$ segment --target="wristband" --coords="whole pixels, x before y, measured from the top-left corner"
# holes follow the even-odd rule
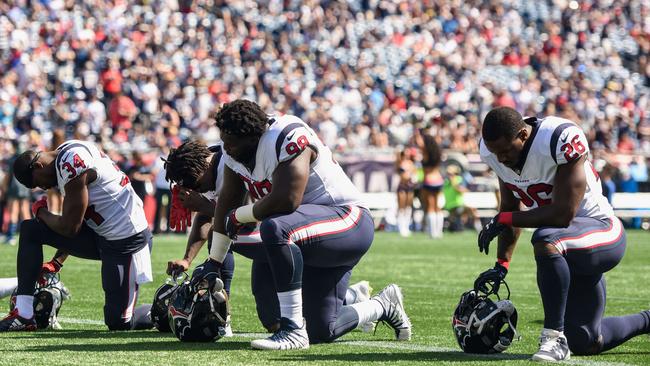
[[[499,224],[503,224],[508,226],[512,226],[512,221],[513,213],[511,212],[500,212],[499,215],[498,222]]]
[[[250,223],[259,221],[255,218],[253,211],[254,204],[250,204],[248,205],[242,206],[236,209],[235,213],[235,217],[239,223]]]
[[[497,261],[497,263],[508,270],[509,270],[509,266],[510,262],[504,259],[498,258]]]
[[[212,234],[212,241],[209,256],[212,259],[222,264],[228,251],[231,243],[231,239],[227,236],[223,234],[213,231]]]

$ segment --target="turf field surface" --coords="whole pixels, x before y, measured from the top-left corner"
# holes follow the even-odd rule
[[[63,305],[60,315],[63,330],[11,333],[0,334],[0,365],[250,365],[265,364],[301,365],[428,364],[433,363],[467,365],[530,365],[529,357],[537,348],[537,338],[542,326],[542,308],[535,280],[535,265],[529,240],[530,232],[523,233],[507,278],[519,316],[518,330],[523,337],[505,353],[493,356],[466,355],[460,352],[451,329],[450,318],[461,293],[471,287],[476,275],[494,264],[494,247],[489,256],[479,253],[476,244],[476,233],[470,231],[459,234],[446,234],[442,240],[432,240],[420,234],[404,239],[393,233],[377,233],[372,248],[356,268],[351,283],[364,279],[369,280],[376,292],[389,283],[397,283],[403,288],[406,309],[413,321],[413,339],[409,342],[394,342],[392,330],[381,324],[374,335],[356,331],[331,344],[313,346],[308,350],[276,352],[254,351],[250,349],[250,340],[263,335],[263,329],[257,319],[250,289],[250,260],[238,256],[232,292],[232,309],[234,337],[209,344],[180,343],[173,335],[155,331],[108,332],[102,322],[103,293],[101,289],[98,262],[69,258],[60,276],[74,297]],[[608,315],[622,315],[647,309],[650,303],[650,233],[632,230],[628,235],[628,249],[623,262],[608,274]],[[574,357],[567,364],[582,365],[650,365],[650,337],[640,336],[600,356]],[[155,237],[152,260],[156,282],[142,286],[139,303],[150,302],[154,291],[166,278],[164,271],[167,260],[180,257],[184,251],[185,237],[180,235],[164,235]],[[0,277],[15,277],[16,247],[0,246]],[[8,312],[8,298],[0,301],[0,313]],[[54,251],[48,248],[44,258],[50,258]]]

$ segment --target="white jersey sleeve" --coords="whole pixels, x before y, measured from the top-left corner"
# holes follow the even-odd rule
[[[558,165],[562,165],[573,161],[589,153],[588,141],[582,129],[572,123],[565,123],[556,127],[551,138],[551,155]]]
[[[65,146],[62,146],[61,151],[57,156],[56,161],[56,170],[62,187],[64,186],[70,181],[87,171],[91,169],[95,169],[95,160],[89,148],[82,144],[72,143]]]
[[[281,163],[292,159],[302,152],[306,147],[315,142],[316,136],[309,130],[306,127],[303,123],[291,123],[286,129],[287,133],[281,132],[276,143],[278,163]]]

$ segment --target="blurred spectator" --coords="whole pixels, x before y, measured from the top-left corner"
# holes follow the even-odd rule
[[[150,185],[153,178],[150,168],[144,163],[141,153],[137,150],[132,153],[132,160],[130,166],[125,170],[131,182],[131,184],[135,192],[142,201],[143,204],[148,193],[147,185]]]
[[[401,236],[406,237],[411,235],[410,225],[411,225],[412,210],[416,180],[415,174],[416,170],[411,151],[406,149],[399,152],[396,162],[396,168],[399,179],[397,190],[398,207],[397,218],[398,229]]]
[[[160,158],[167,158],[170,149],[165,145],[163,143],[160,147],[160,152],[154,162],[151,173],[154,177],[154,182],[156,205],[156,211],[154,219],[154,234],[160,233],[162,229],[162,221],[164,216],[165,222],[165,232],[169,233],[169,217],[171,205],[171,196],[170,183],[165,179],[166,171],[164,167],[164,161]]]
[[[431,238],[441,238],[443,234],[444,219],[444,215],[439,204],[439,195],[444,184],[444,180],[440,171],[442,153],[438,143],[434,137],[428,134],[422,135],[416,131],[415,139],[422,152],[422,164],[424,176],[421,191],[422,200],[428,233]]]
[[[617,192],[632,193],[638,193],[638,184],[636,180],[631,176],[630,172],[630,168],[627,166],[620,166],[619,169],[620,176],[617,185]],[[640,228],[641,224],[641,218],[636,217],[629,220],[623,220],[629,227],[634,228]]]
[[[31,218],[30,205],[30,198],[31,190],[19,183],[13,174],[13,163],[18,156],[23,152],[20,150],[18,141],[14,140],[12,143],[12,155],[7,162],[9,170],[2,183],[2,189],[6,195],[6,206],[8,210],[10,219],[5,239],[5,244],[15,245],[15,240],[14,236],[16,233],[20,224],[23,220]]]
[[[449,214],[448,218],[450,231],[462,231],[468,222],[475,230],[479,231],[483,228],[477,215],[476,210],[465,205],[464,193],[468,191],[461,173],[461,169],[455,164],[447,165],[446,172],[447,174],[443,188],[443,193],[445,200],[445,204],[444,208]]]
[[[607,199],[610,204],[613,202],[613,196],[616,191],[616,185],[613,180],[615,169],[612,165],[606,165],[600,173],[601,183],[603,191],[603,194]]]

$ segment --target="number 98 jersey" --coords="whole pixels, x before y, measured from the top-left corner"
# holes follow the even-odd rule
[[[589,153],[588,142],[581,128],[571,121],[566,119],[555,117],[547,117],[543,119],[533,118],[524,119],[526,123],[532,126],[531,136],[524,146],[517,169],[511,169],[500,163],[496,155],[492,154],[481,139],[480,146],[480,153],[482,160],[488,164],[511,191],[527,208],[535,208],[552,203],[555,178],[558,166],[571,162]],[[602,188],[599,176],[589,160],[585,158],[584,167],[586,178],[586,190],[577,213],[577,217],[606,218],[613,216],[613,209],[602,193]]]
[[[257,148],[255,165],[252,172],[224,152],[224,160],[226,165],[236,173],[242,180],[251,197],[256,200],[266,196],[272,189],[272,175],[279,164],[291,160],[308,147],[313,148],[318,155],[315,161],[311,163],[308,181],[301,204],[313,204],[329,206],[355,205],[364,206],[360,199],[360,193],[335,160],[329,148],[322,143],[314,131],[298,117],[289,115],[280,117],[273,117],[267,130],[261,137]]]
[[[58,153],[55,163],[59,190],[65,195],[65,185],[88,170],[95,170],[97,178],[87,186],[88,192],[88,205],[84,215],[85,223],[99,235],[108,240],[117,240],[126,238],[141,232],[148,227],[143,207],[143,203],[135,193],[128,178],[111,159],[98,149],[95,144],[77,140],[69,140],[56,149]]]

